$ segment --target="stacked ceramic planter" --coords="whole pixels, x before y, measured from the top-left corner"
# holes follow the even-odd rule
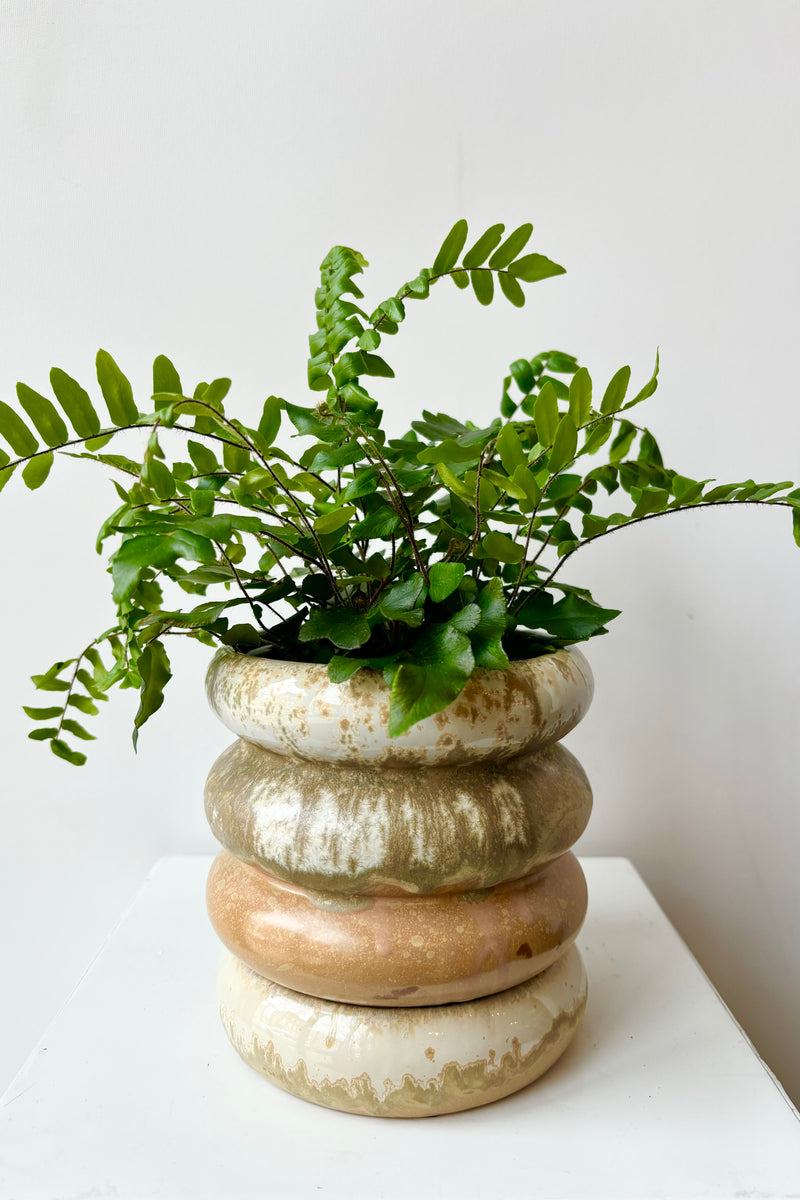
[[[580,652],[571,648],[495,671],[477,672],[452,706],[394,739],[387,735],[389,692],[378,672],[361,671],[343,685],[330,684],[326,666],[270,661],[220,651],[210,666],[207,685],[211,707],[238,739],[213,765],[206,787],[206,814],[223,848],[208,877],[210,919],[228,950],[219,977],[219,1009],[229,1038],[243,1059],[284,1089],[313,1102],[354,1113],[400,1117],[435,1115],[487,1104],[532,1082],[560,1056],[577,1028],[586,999],[586,975],[574,941],[586,912],[586,881],[570,848],[587,825],[592,791],[580,764],[558,741],[583,717],[592,697],[592,673]]]

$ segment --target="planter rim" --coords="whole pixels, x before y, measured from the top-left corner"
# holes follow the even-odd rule
[[[255,663],[271,669],[286,669],[295,672],[324,672],[327,678],[328,663],[288,659],[274,658],[264,655],[255,655],[235,650],[231,647],[220,645],[216,650],[213,659],[220,658],[242,660],[248,663]],[[577,655],[585,659],[579,644],[575,643],[565,647],[553,649],[531,657],[510,660],[509,668],[476,668],[471,679],[492,675],[503,676],[523,664],[537,663],[555,659],[573,658]],[[383,678],[383,671],[366,666],[361,668],[357,675]],[[346,687],[356,675],[335,686]]]
[[[579,648],[572,646],[533,658],[515,661],[505,670],[478,669],[455,700],[445,710],[419,722],[397,737],[388,736],[389,691],[380,671],[364,668],[340,685],[329,681],[327,664],[252,657],[223,647],[212,659],[205,682],[210,707],[233,733],[277,753],[320,761],[361,763],[388,766],[456,765],[486,759],[510,757],[537,749],[562,738],[585,715],[593,695],[593,677],[588,663]]]

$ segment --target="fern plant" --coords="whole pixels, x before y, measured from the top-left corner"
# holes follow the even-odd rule
[[[126,377],[106,350],[97,354],[97,380],[108,415],[101,414],[85,389],[59,367],[49,373],[53,399],[20,382],[15,406],[0,401],[0,432],[11,453],[0,450],[0,491],[18,473],[28,488],[44,486],[56,452],[108,467],[118,503],[96,536],[98,553],[110,546],[109,564],[116,621],[79,652],[32,679],[54,702],[25,710],[36,724],[29,737],[48,742],[55,755],[78,766],[86,760],[73,741],[93,737],[77,717],[92,716],[114,685],[141,693],[132,737],[161,705],[171,669],[166,645],[176,635],[258,656],[327,663],[331,681],[342,682],[361,669],[381,670],[391,690],[390,733],[396,735],[451,703],[477,668],[506,669],[510,660],[533,656],[601,634],[619,611],[597,605],[586,589],[565,580],[561,571],[580,548],[623,528],[687,508],[746,503],[788,507],[800,545],[800,489],[793,484],[694,480],[666,466],[652,432],[631,419],[633,410],[656,391],[658,370],[631,395],[629,367],[622,367],[597,397],[588,371],[571,355],[551,350],[514,361],[503,381],[499,414],[482,427],[450,415],[425,411],[401,438],[388,438],[368,381],[394,373],[379,351],[405,320],[408,310],[445,277],[487,306],[498,291],[515,307],[525,302],[524,285],[562,274],[564,269],[540,253],[525,253],[533,227],[524,224],[505,237],[503,224],[492,225],[467,250],[468,224],[461,219],[449,233],[432,263],[368,314],[356,279],[368,264],[357,250],[335,246],[322,262],[307,378],[320,403],[302,406],[270,395],[256,427],[225,409],[231,380],[221,377],[187,390],[167,357],[155,358],[151,401],[140,410]],[[143,453],[134,459],[118,452],[128,433],[149,430]]]

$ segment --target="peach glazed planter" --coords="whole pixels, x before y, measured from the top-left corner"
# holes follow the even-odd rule
[[[210,665],[206,686],[211,707],[238,739],[213,765],[206,786],[206,811],[213,832],[224,848],[211,867],[207,892],[210,920],[227,950],[218,979],[222,1024],[240,1057],[280,1087],[315,1103],[353,1113],[395,1117],[429,1116],[483,1105],[525,1087],[551,1066],[574,1036],[586,1002],[586,977],[574,940],[586,915],[586,880],[570,848],[584,830],[591,810],[591,790],[579,762],[558,742],[584,715],[592,698],[592,674],[582,653],[573,647],[494,671],[477,672],[453,705],[394,739],[387,735],[389,693],[380,673],[363,669],[344,684],[331,684],[324,665],[271,661],[220,650]]]

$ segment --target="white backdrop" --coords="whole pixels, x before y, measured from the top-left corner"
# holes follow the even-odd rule
[[[498,382],[512,359],[554,346],[577,354],[602,384],[625,361],[643,383],[660,344],[663,382],[648,414],[668,462],[692,477],[777,480],[800,477],[800,406],[793,377],[800,295],[798,133],[800,8],[796,3],[478,0],[422,2],[215,0],[5,0],[0,29],[0,396],[11,399],[17,378],[43,390],[52,364],[89,383],[97,346],[109,348],[144,397],[153,356],[164,351],[192,381],[229,373],[243,409],[253,416],[269,391],[306,403],[305,364],[319,260],[335,241],[357,246],[373,261],[366,293],[376,303],[431,258],[455,217],[467,216],[477,234],[494,220],[535,222],[534,247],[568,266],[567,276],[530,288],[527,308],[479,308],[469,295],[439,288],[390,346],[398,379],[382,394],[401,422],[423,406],[453,408],[482,421],[499,400]],[[630,856],[746,1030],[796,1100],[800,1099],[798,916],[800,641],[797,623],[800,561],[784,510],[723,510],[655,521],[582,552],[571,575],[625,615],[587,649],[598,679],[594,710],[569,741],[594,783],[596,810],[580,851]],[[0,498],[2,536],[0,750],[2,758],[0,1089],[10,1077],[155,857],[213,849],[201,810],[202,782],[212,758],[230,739],[204,707],[202,648],[181,646],[162,719],[145,729],[136,758],[128,736],[136,699],[126,692],[104,709],[86,768],[74,770],[28,739],[20,704],[38,702],[26,677],[82,647],[111,618],[103,562],[93,552],[93,533],[115,500],[97,467],[64,460],[53,472],[64,488],[29,493],[15,480]]]

